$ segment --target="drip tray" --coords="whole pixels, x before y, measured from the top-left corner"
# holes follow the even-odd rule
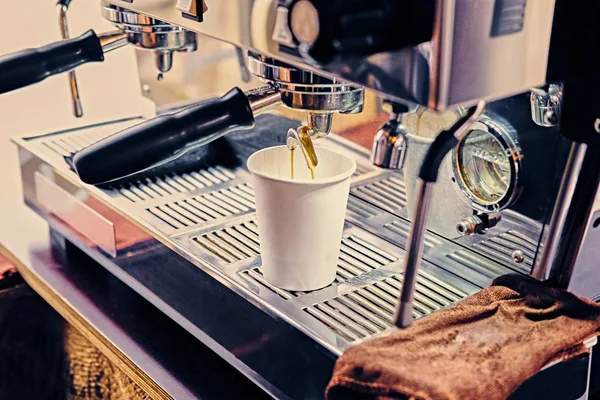
[[[351,223],[345,225],[335,280],[329,287],[310,292],[297,292],[280,289],[269,284],[262,275],[258,231],[254,213],[242,217],[238,217],[223,223],[177,236],[175,240],[192,253],[193,257],[221,271],[252,295],[281,310],[286,310],[286,316],[296,323],[304,321],[303,327],[317,338],[336,344],[336,353],[341,351],[354,341],[364,339],[392,328],[392,318],[397,302],[399,286],[402,281],[402,271],[405,254],[404,250],[383,239],[372,234]],[[426,262],[421,270],[418,282],[414,313],[417,318],[447,306],[477,291],[478,287],[454,276]]]
[[[22,160],[40,159],[36,171],[49,176],[48,167],[53,170],[54,182],[80,199],[86,192],[126,217],[129,223],[142,228],[171,250],[168,257],[183,257],[265,312],[294,326],[336,355],[352,344],[390,330],[403,277],[402,272],[406,241],[410,227],[404,216],[406,204],[406,189],[401,174],[379,169],[370,164],[365,151],[334,135],[325,142],[328,147],[353,155],[357,160],[358,168],[353,178],[335,282],[325,288],[310,292],[295,292],[276,288],[265,280],[261,270],[260,243],[254,210],[254,194],[246,169],[214,166],[163,172],[154,176],[146,176],[101,189],[81,184],[65,162],[65,157],[116,131],[139,122],[136,118],[130,121],[18,140]],[[494,277],[512,271],[527,273],[535,256],[538,226],[508,215],[492,236],[485,238],[468,238],[452,241],[431,232],[427,233],[424,261],[418,277],[413,315],[418,318],[448,306],[488,285]],[[44,204],[37,204],[35,190],[27,180],[32,168],[23,166],[26,201],[41,211]],[[524,253],[526,262],[515,266],[510,256],[516,248]],[[113,259],[105,255],[106,261],[117,265],[129,256],[126,250]],[[143,295],[154,289],[133,287]]]

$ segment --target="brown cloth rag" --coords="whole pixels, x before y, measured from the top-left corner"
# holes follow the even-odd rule
[[[350,399],[416,399],[431,400],[505,399],[522,383],[552,361],[568,359],[586,353],[585,340],[596,335],[600,325],[600,305],[567,292],[516,276],[509,275],[498,278],[487,288],[449,308],[418,320],[410,327],[350,348],[338,360],[326,392],[327,400]]]

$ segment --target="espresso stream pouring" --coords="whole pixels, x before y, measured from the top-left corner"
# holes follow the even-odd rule
[[[312,135],[316,136],[313,128],[302,126],[297,129],[298,130],[289,129],[287,135],[286,144],[290,152],[290,177],[293,181],[295,177],[295,156],[294,158],[295,151],[298,146],[300,147],[307,164],[307,166],[311,173],[311,179],[315,180],[315,169],[318,164],[318,159],[311,137]]]

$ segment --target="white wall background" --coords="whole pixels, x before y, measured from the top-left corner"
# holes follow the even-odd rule
[[[75,118],[72,113],[68,80],[65,74],[49,78],[39,84],[0,96],[0,200],[7,198],[20,198],[19,174],[16,147],[9,142],[11,137],[46,133],[62,129],[151,112],[153,106],[141,95],[135,53],[133,47],[125,47],[107,54],[103,63],[85,65],[76,69],[84,112],[83,118]],[[54,0],[0,0],[2,19],[0,26],[0,55],[26,48],[41,46],[61,39]],[[72,38],[90,29],[102,32],[114,29],[101,17],[99,0],[72,0],[69,12],[69,27]]]

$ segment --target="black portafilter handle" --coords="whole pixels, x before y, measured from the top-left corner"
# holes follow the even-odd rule
[[[181,155],[190,149],[205,145],[234,130],[251,129],[254,125],[254,115],[280,102],[280,95],[273,89],[261,89],[265,92],[259,96],[244,93],[240,88],[234,88],[218,99],[189,107],[176,113],[158,116],[110,136],[76,153],[73,159],[73,167],[83,182],[96,185],[123,178],[161,164]]]
[[[53,75],[68,71],[80,65],[90,62],[100,62],[104,60],[104,52],[100,40],[94,31],[90,30],[80,36],[72,39],[64,40],[38,48],[23,50],[0,57],[0,94],[5,93],[40,82]]]

